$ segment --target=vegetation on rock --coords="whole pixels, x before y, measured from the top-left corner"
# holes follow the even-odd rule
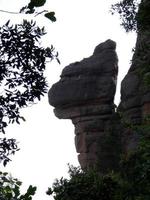
[[[126,155],[124,154],[120,160],[120,169],[116,172],[110,172],[104,175],[101,174],[93,169],[87,171],[83,171],[79,168],[71,167],[69,168],[69,172],[70,178],[68,179],[62,178],[54,182],[53,187],[48,189],[47,194],[53,196],[55,200],[86,200],[84,199],[91,200],[98,200],[96,199],[105,200],[150,200],[150,131],[150,126],[137,126],[136,129],[140,136],[139,144],[135,151],[130,152]]]
[[[124,127],[126,130],[129,129],[125,134],[130,134],[136,133],[137,138],[136,145],[132,148],[122,153],[119,164],[118,172],[110,172],[103,174],[97,170],[96,171],[92,169],[86,171],[76,168],[70,168],[69,174],[71,178],[67,179],[62,179],[54,181],[53,187],[48,190],[47,194],[52,195],[55,200],[82,200],[86,199],[93,200],[98,199],[105,200],[103,199],[112,200],[150,200],[150,128],[149,117],[146,117],[147,120],[143,119],[142,110],[142,106],[140,103],[140,112],[142,123],[137,122],[128,124],[128,127]],[[138,35],[138,40],[133,60],[134,62],[129,72],[133,72],[133,67],[136,68],[136,67],[143,70],[143,64],[140,60],[144,61],[144,69],[149,74],[149,63],[150,65],[148,54],[149,56],[149,40],[150,22],[149,20],[150,1],[146,0],[139,1],[137,0],[123,0],[112,6],[112,11],[113,13],[117,11],[120,15],[122,21],[122,25],[127,32],[132,31],[137,31]],[[138,114],[131,110],[130,114]],[[149,95],[146,103],[149,103]],[[141,46],[143,47],[141,56]],[[147,88],[147,94],[150,89]],[[123,90],[128,89],[128,86]],[[128,96],[125,96],[127,100]],[[131,136],[127,135],[127,138]]]

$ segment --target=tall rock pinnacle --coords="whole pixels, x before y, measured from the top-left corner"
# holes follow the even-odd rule
[[[115,49],[116,49],[116,43],[111,40],[107,40],[96,47],[94,51],[93,55],[88,58],[83,59],[82,61],[73,63],[64,68],[61,75],[61,79],[56,83],[52,87],[49,91],[49,102],[54,108],[55,106],[54,112],[57,117],[63,119],[71,119],[75,127],[75,144],[78,155],[78,158],[82,168],[87,168],[93,166],[97,164],[101,157],[102,163],[101,161],[102,168],[111,168],[113,157],[113,151],[106,152],[103,148],[99,146],[99,143],[103,143],[108,126],[111,122],[112,117],[115,112],[114,97],[116,89],[117,76],[118,72],[118,60]],[[112,159],[103,159],[103,156],[111,158]]]

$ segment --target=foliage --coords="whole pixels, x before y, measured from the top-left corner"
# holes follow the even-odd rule
[[[46,10],[43,10],[39,12],[36,11],[36,8],[43,7],[46,2],[46,0],[30,0],[30,3],[29,1],[28,5],[25,6],[20,9],[20,13],[31,14],[35,13],[36,14],[35,16],[39,15],[40,14],[45,13],[44,16],[53,22],[54,22],[56,21],[55,12],[50,12]]]
[[[112,200],[114,195],[114,191],[118,188],[118,184],[114,178],[114,181],[110,174],[109,175],[103,176],[93,170],[91,170],[87,172],[83,172],[80,168],[70,167],[69,170],[70,180],[64,179],[66,178],[61,178],[60,180],[56,180],[54,184],[52,189],[50,188],[48,189],[47,194],[49,195],[53,194],[55,200],[95,200],[99,199],[104,200]]]
[[[18,151],[19,150],[17,146],[17,143],[15,139],[12,139],[0,138],[0,160],[3,161],[3,165],[6,166],[6,165],[10,160],[9,155],[12,155],[16,152],[14,151]]]
[[[104,175],[92,170],[92,169],[88,171],[84,172],[79,168],[70,167],[69,172],[70,178],[68,179],[62,178],[54,182],[53,187],[48,189],[47,194],[53,196],[55,200],[98,200],[96,199],[105,200],[150,200],[150,125],[145,125],[136,127],[136,130],[139,135],[139,144],[135,150],[123,155],[120,161],[120,168],[118,173],[114,172],[110,172]]]
[[[46,63],[46,58],[52,59],[58,56],[53,54],[54,52],[54,48],[44,48],[38,46],[39,40],[45,33],[44,28],[41,29],[37,26],[35,26],[35,22],[31,21],[31,23],[24,20],[23,24],[19,24],[14,26],[10,26],[8,21],[0,30],[0,68],[1,66],[0,83],[2,88],[1,95],[0,103],[1,107],[0,112],[1,121],[0,125],[1,131],[4,132],[4,128],[10,123],[17,122],[18,124],[20,119],[25,120],[20,116],[19,109],[25,107],[31,103],[33,103],[36,99],[40,100],[41,96],[43,96],[47,91],[47,83],[44,76],[45,65]]]
[[[46,0],[30,0],[30,1],[29,5],[33,7],[39,7],[43,6],[46,2]]]
[[[55,12],[47,12],[44,16],[51,20],[53,22],[55,22],[56,21]]]
[[[147,0],[123,0],[119,2],[113,5],[112,4],[111,11],[113,15],[115,12],[119,13],[121,21],[122,21],[121,25],[124,27],[127,32],[132,31],[146,30],[146,29],[150,28],[150,11],[149,13],[150,7],[150,2]]]
[[[30,3],[29,1],[28,5],[22,7],[19,12],[15,12],[4,10],[0,10],[0,12],[2,12],[10,14],[18,14],[22,13],[29,14],[35,14],[34,17],[35,17],[44,13],[44,16],[50,20],[51,22],[55,22],[56,21],[55,12],[51,11],[51,12],[47,10],[39,10],[39,6],[40,7],[44,8],[43,7],[46,2],[46,0],[30,0]]]
[[[136,127],[135,128],[137,135],[138,133],[139,139],[139,143],[136,150],[132,152],[129,152],[128,155],[124,155],[124,156],[121,162],[121,175],[123,178],[124,182],[128,182],[128,190],[125,192],[128,193],[134,199],[146,200],[150,199],[150,126],[148,125],[141,125]]]
[[[120,2],[113,5],[112,6],[111,11],[113,15],[115,12],[119,13],[121,21],[122,21],[121,25],[124,27],[127,32],[132,31],[138,30],[137,29],[137,15],[138,7],[139,3],[138,0],[124,0],[120,1]]]
[[[138,30],[143,30],[141,31],[149,30],[150,28],[150,1],[148,0],[143,1],[145,0],[143,0],[139,6],[139,9],[137,17],[137,26]]]
[[[20,120],[25,120],[23,116],[20,115],[20,109],[26,107],[31,104],[40,99],[47,91],[48,87],[46,79],[44,76],[47,58],[50,61],[56,58],[59,63],[58,56],[58,52],[56,54],[53,46],[45,48],[40,46],[40,40],[42,36],[46,34],[44,28],[39,28],[34,21],[29,22],[24,20],[22,24],[13,25],[9,25],[9,21],[4,25],[0,29],[0,93],[0,132],[5,133],[5,129],[8,125],[8,124],[16,122],[16,123],[20,124]],[[10,139],[2,146],[4,140],[0,138],[1,150],[5,145],[5,149],[0,152],[0,162],[3,158],[6,165],[9,160],[8,155],[15,152],[16,148],[15,140]]]
[[[36,189],[37,188],[30,185],[28,188],[26,193],[25,194],[21,194],[20,192],[20,188],[22,184],[19,180],[14,178],[7,173],[0,172],[0,199],[3,200],[32,200],[32,197],[35,193]]]

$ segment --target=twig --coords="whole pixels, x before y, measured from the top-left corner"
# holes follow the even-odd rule
[[[0,12],[2,12],[10,14],[19,14],[21,13],[8,11],[2,10],[0,10]]]
[[[12,12],[10,11],[0,10],[0,12],[2,12],[10,14],[22,14],[19,12]],[[33,16],[35,17],[45,12],[48,12],[48,10],[44,10],[40,12],[39,12],[35,15]]]
[[[34,16],[34,17],[38,16],[38,15],[43,13],[44,12],[48,12],[48,10],[44,10],[40,12],[39,12],[35,15]]]

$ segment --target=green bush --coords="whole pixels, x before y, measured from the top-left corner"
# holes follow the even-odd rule
[[[150,129],[149,125],[145,125],[147,126],[142,126],[136,127],[136,130],[139,135],[139,144],[135,150],[125,155],[123,155],[120,161],[120,169],[118,173],[114,172],[106,173],[108,174],[103,175],[92,169],[88,171],[84,172],[79,168],[69,167],[69,179],[63,178],[55,181],[52,187],[48,189],[47,194],[53,196],[55,200],[150,200],[150,133]]]
[[[22,184],[19,180],[14,178],[6,172],[7,173],[1,172],[0,173],[0,200],[32,200],[32,196],[35,194],[36,189],[37,188],[30,185],[28,188],[26,193],[25,194],[21,194],[20,192],[20,188]]]
[[[118,182],[116,178],[113,174],[104,175],[104,176],[100,174],[94,170],[90,170],[87,172],[83,172],[80,168],[70,167],[69,169],[69,173],[70,179],[61,178],[60,180],[56,180],[53,185],[53,187],[48,189],[47,194],[52,195],[53,195],[54,199],[57,200],[99,200],[97,199],[106,200],[110,200],[114,199],[116,191],[119,186]]]

